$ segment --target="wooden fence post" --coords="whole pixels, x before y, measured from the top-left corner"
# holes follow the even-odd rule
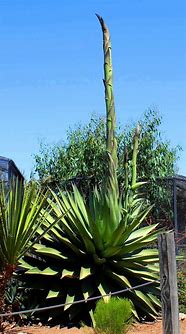
[[[177,279],[176,260],[175,249],[174,232],[166,232],[168,233],[163,233],[159,235],[158,240],[159,253],[160,263],[160,279],[161,293],[163,325],[163,334],[179,334],[179,313],[178,298]]]

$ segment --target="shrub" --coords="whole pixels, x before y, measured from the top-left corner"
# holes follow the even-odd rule
[[[96,307],[94,314],[95,324],[96,333],[115,334],[122,334],[126,333],[128,328],[132,321],[132,306],[129,300],[125,299],[121,299],[116,297],[112,297],[107,303],[103,300],[99,300]]]
[[[186,273],[180,268],[178,272],[178,294],[179,304],[179,308],[180,312],[186,313]]]
[[[179,310],[180,312],[185,313],[186,313],[186,249],[185,251],[182,247],[179,251],[179,256],[181,257],[176,260],[178,260],[177,265],[177,274],[178,292]]]

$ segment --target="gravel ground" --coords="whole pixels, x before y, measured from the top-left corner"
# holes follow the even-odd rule
[[[76,328],[75,327],[70,329],[66,328],[64,328],[60,329],[56,327],[50,328],[44,326],[38,327],[40,326],[33,326],[31,327],[19,327],[10,328],[5,331],[6,334],[94,334],[94,332],[91,328],[85,327],[80,329]],[[136,324],[129,330],[128,334],[161,334],[162,332],[162,325],[161,321],[158,321],[154,323],[142,324]],[[180,321],[180,326],[181,330],[180,334],[186,334],[186,319],[182,320],[184,321]]]

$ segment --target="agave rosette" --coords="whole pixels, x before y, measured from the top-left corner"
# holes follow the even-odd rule
[[[54,226],[51,231],[42,238],[41,243],[34,245],[34,251],[25,257],[21,265],[25,270],[24,277],[33,283],[33,287],[41,289],[45,288],[45,299],[54,303],[69,303],[64,308],[71,319],[84,309],[84,304],[71,305],[74,301],[82,299],[86,300],[90,297],[101,295],[153,281],[158,279],[158,250],[148,248],[157,238],[156,225],[146,226],[141,226],[150,211],[151,207],[146,204],[144,200],[135,194],[129,197],[129,205],[125,208],[125,198],[118,198],[117,191],[106,192],[95,190],[91,197],[88,206],[76,187],[74,187],[73,192],[64,194],[62,191],[57,195],[53,192],[54,201],[50,201],[53,213],[47,216],[48,221],[46,224],[50,225],[58,217],[62,217],[60,223]],[[125,292],[123,296],[130,298],[138,314],[145,313],[154,317],[160,300],[155,296],[159,294],[158,283]],[[88,302],[85,307],[90,314],[96,303]],[[42,234],[42,229],[38,232]]]

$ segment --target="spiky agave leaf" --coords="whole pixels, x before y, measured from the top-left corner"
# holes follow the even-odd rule
[[[125,288],[129,288],[139,284],[156,280],[159,272],[157,265],[158,261],[158,253],[156,249],[147,249],[157,238],[156,225],[143,227],[141,225],[148,214],[150,209],[140,197],[135,205],[130,205],[127,209],[123,210],[124,197],[115,202],[114,193],[107,194],[101,191],[95,190],[90,199],[90,205],[87,205],[75,186],[73,194],[68,193],[66,197],[61,191],[58,197],[54,194],[55,201],[49,201],[53,209],[52,214],[47,216],[49,226],[57,218],[66,213],[61,219],[60,223],[56,225],[42,238],[41,243],[34,246],[34,252],[26,257],[20,266],[24,269],[24,278],[29,281],[37,281],[37,287],[42,289],[43,279],[47,281],[47,285],[45,297],[53,302],[72,302],[79,299],[87,300],[89,297],[116,291]],[[156,296],[159,292],[158,285],[155,283],[148,287],[148,293],[145,287],[123,294],[131,299],[138,313],[145,313],[151,316],[155,316],[159,302]],[[75,313],[82,312],[79,304],[77,306],[67,305],[64,309],[71,319]],[[91,302],[91,307],[87,307],[87,312],[95,307]]]

